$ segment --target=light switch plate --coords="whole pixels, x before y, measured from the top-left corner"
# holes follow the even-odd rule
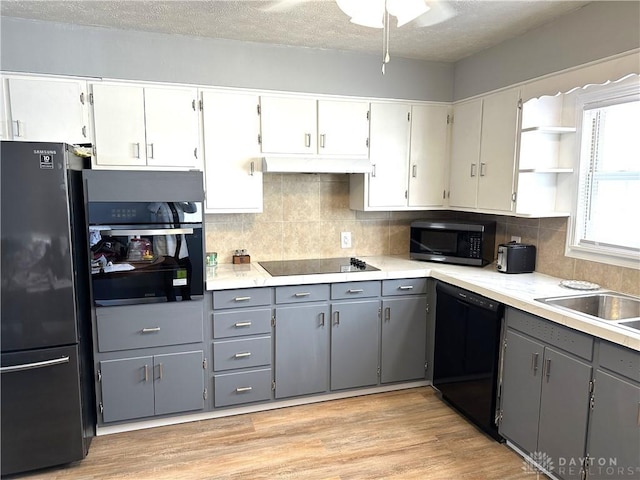
[[[346,248],[351,248],[352,244],[351,239],[351,232],[341,232],[341,248],[345,249]]]

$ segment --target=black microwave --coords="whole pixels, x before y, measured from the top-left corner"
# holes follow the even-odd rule
[[[447,220],[418,220],[411,223],[410,232],[410,258],[419,260],[475,266],[484,266],[494,261],[496,222],[482,222]]]

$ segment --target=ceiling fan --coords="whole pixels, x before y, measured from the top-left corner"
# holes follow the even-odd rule
[[[418,27],[425,27],[437,24],[448,20],[456,15],[455,9],[449,5],[446,0],[335,0],[338,7],[350,18],[352,23],[367,27],[383,29],[383,53],[382,72],[384,76],[386,64],[390,62],[389,45],[390,16],[396,17],[398,28],[410,23]],[[262,10],[268,11],[284,11],[310,0],[278,0],[269,2]]]

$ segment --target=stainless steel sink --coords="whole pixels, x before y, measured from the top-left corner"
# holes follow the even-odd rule
[[[640,321],[630,321],[636,319],[640,320],[640,298],[633,297],[615,292],[600,292],[596,293],[580,294],[557,297],[540,298],[535,300],[570,311],[587,315],[596,319],[611,322],[615,322],[621,325],[635,329],[640,331]]]

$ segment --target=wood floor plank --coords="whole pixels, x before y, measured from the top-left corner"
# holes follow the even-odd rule
[[[406,480],[416,479],[531,480],[531,474],[524,471],[522,459],[507,447],[487,437],[439,399],[430,386],[412,389],[331,401],[98,437],[94,439],[87,459],[63,468],[46,470],[14,477],[31,480],[253,480],[270,479],[352,480],[367,479]]]

